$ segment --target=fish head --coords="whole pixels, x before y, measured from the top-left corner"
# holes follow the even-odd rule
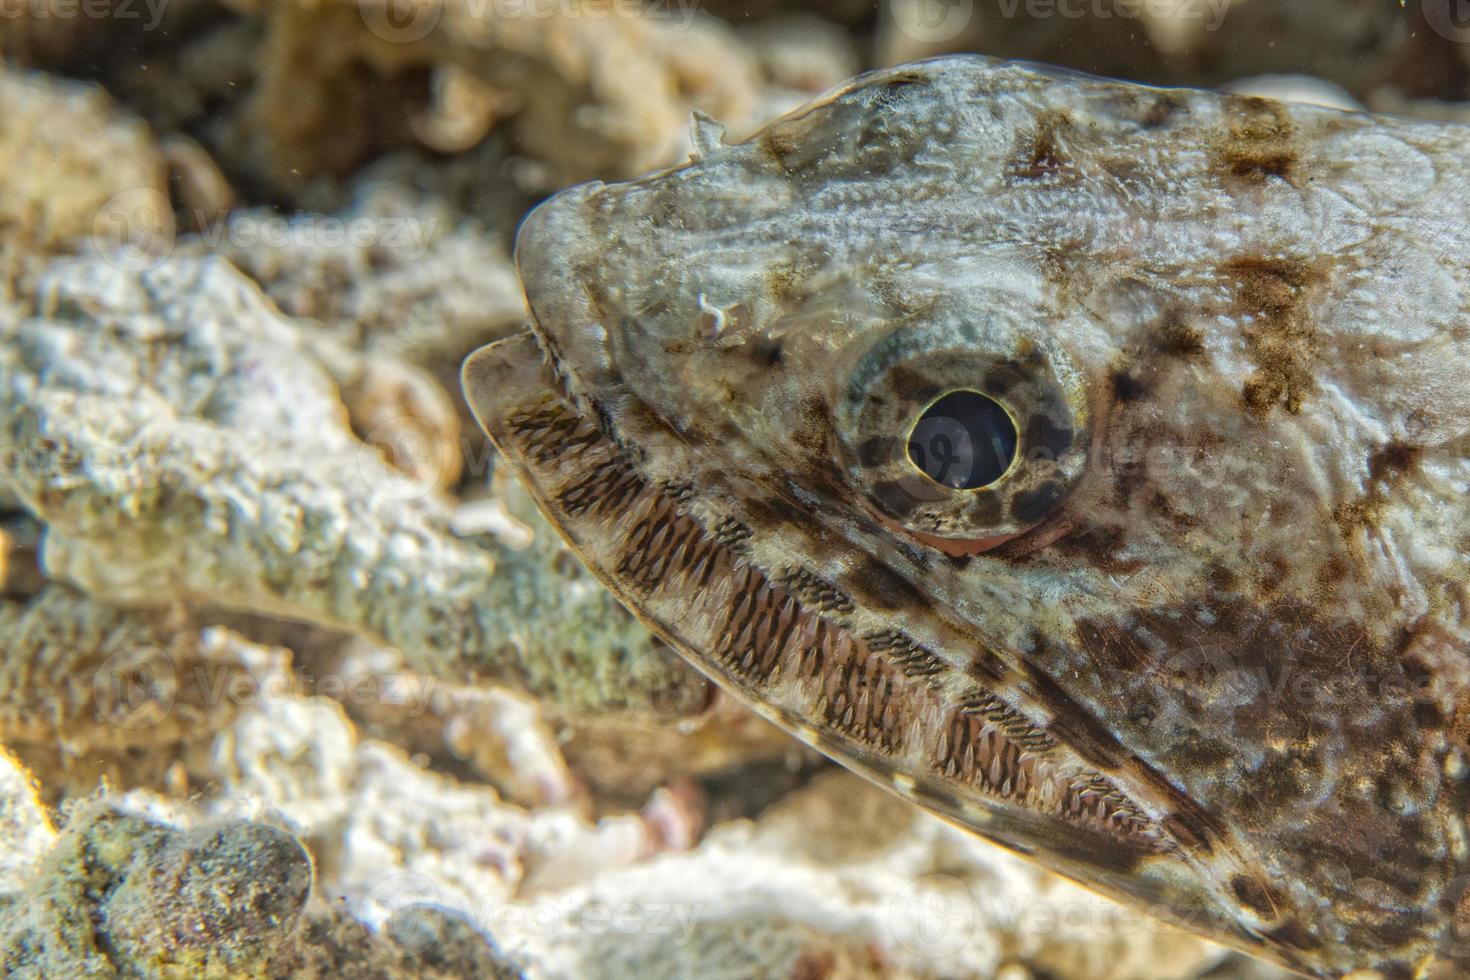
[[[820,496],[922,535],[968,542],[1009,538],[1037,524],[1076,485],[1085,462],[1091,409],[1081,364],[1064,342],[1078,327],[1053,317],[1041,293],[1043,256],[993,227],[982,244],[956,230],[942,209],[918,210],[901,189],[908,171],[929,167],[929,192],[943,180],[946,134],[968,133],[973,172],[990,177],[941,194],[950,209],[971,207],[967,220],[994,220],[1007,178],[1015,121],[996,117],[977,127],[971,99],[947,99],[935,88],[955,84],[937,62],[890,74],[881,84],[861,83],[774,124],[747,144],[711,147],[695,164],[628,184],[574,188],[539,206],[521,227],[516,258],[536,320],[571,389],[598,403],[628,408],[619,428],[677,468],[719,466],[809,500]],[[953,391],[973,394],[938,406]]]
[[[1367,117],[1265,101],[1152,89],[976,58],[941,59],[864,76],[737,145],[698,137],[690,164],[624,184],[566,190],[539,206],[518,232],[517,261],[535,334],[475,354],[464,370],[471,406],[548,515],[600,579],[656,632],[739,699],[842,763],[964,827],[1162,918],[1321,977],[1369,967],[1387,972],[1466,954],[1458,948],[1464,821],[1456,813],[1445,772],[1463,773],[1459,736],[1447,738],[1460,681],[1438,667],[1467,648],[1405,597],[1455,588],[1454,561],[1427,553],[1412,576],[1364,543],[1400,520],[1408,532],[1457,486],[1423,462],[1464,436],[1470,386],[1437,317],[1448,282],[1440,262],[1385,233],[1363,187],[1382,177],[1377,164],[1413,162],[1418,131],[1398,136],[1404,159],[1384,159],[1383,130]],[[1401,271],[1399,307],[1414,328],[1371,337],[1365,269]],[[1393,375],[1353,352],[1371,340],[1413,368]]]

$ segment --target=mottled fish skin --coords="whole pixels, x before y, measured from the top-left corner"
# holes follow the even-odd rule
[[[822,751],[938,813],[1113,896],[1309,975],[1460,976],[1470,964],[1467,834],[1470,618],[1470,140],[1465,129],[1200,92],[1154,89],[977,58],[949,58],[869,74],[736,146],[719,143],[703,121],[691,164],[627,184],[573,187],[535,210],[520,232],[517,256],[536,332],[481,351],[466,364],[466,390],[482,423],[580,555],[622,601],[723,686]],[[1020,431],[1019,460],[996,485],[973,491],[941,489],[907,462],[908,428],[945,391],[977,389],[1007,406]]]

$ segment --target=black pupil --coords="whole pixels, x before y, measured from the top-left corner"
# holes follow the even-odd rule
[[[976,391],[957,390],[942,397],[925,411],[909,436],[908,455],[913,464],[935,482],[954,489],[971,490],[988,486],[1001,478],[1011,466],[1017,452],[1018,434],[1012,418],[998,402]]]

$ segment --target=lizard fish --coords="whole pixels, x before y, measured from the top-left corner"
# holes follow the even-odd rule
[[[621,601],[723,689],[836,760],[937,814],[1106,894],[1307,976],[1460,976],[1470,963],[1468,553],[1470,531],[1470,140],[1461,128],[1197,91],[1157,89],[979,58],[947,58],[867,74],[737,144],[699,117],[689,163],[633,182],[568,188],[527,216],[516,245],[533,331],[472,354],[463,381],[475,414],[571,546]]]

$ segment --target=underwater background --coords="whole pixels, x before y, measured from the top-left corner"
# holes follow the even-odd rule
[[[512,260],[515,227],[528,208],[569,183],[629,178],[688,159],[691,111],[716,117],[734,141],[862,70],[955,51],[1033,60],[1157,84],[1192,85],[1448,121],[1470,120],[1470,21],[1458,0],[750,0],[0,0],[0,976],[29,977],[969,978],[1111,980],[1284,975],[1101,899],[922,814],[833,766],[715,691],[607,596],[503,473],[459,395],[458,366],[471,350],[521,329],[526,315]]]

